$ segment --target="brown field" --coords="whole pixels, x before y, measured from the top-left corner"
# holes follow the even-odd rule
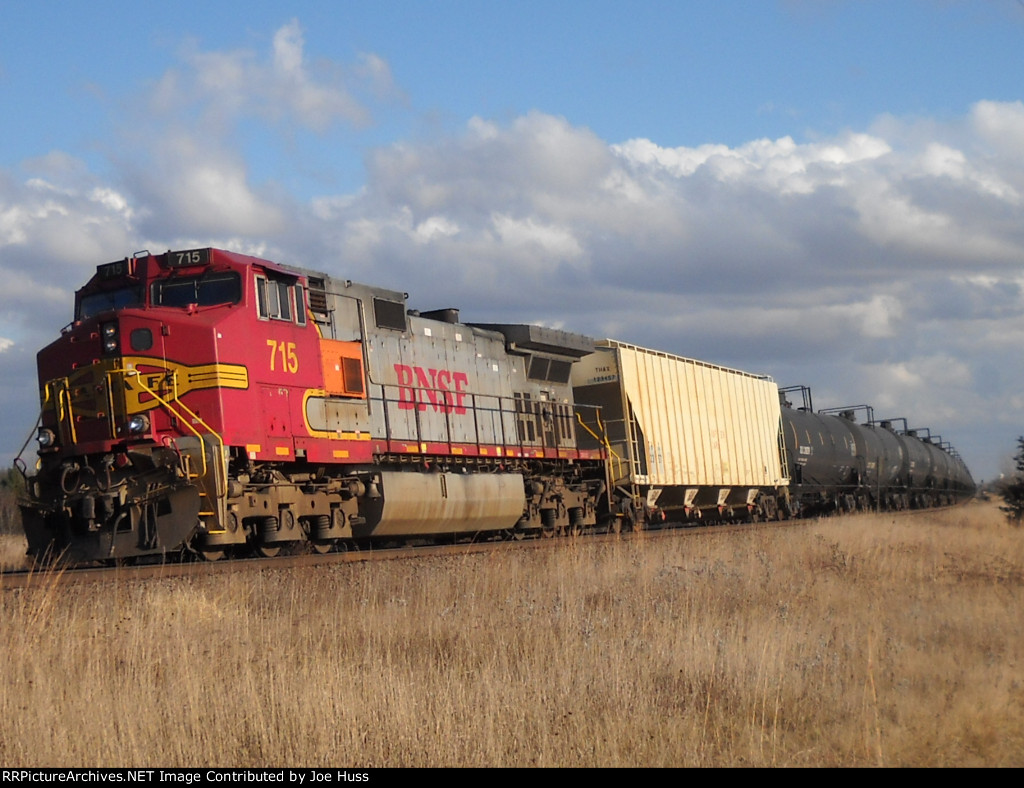
[[[0,695],[0,762],[7,766],[320,766],[698,767],[1024,766],[1024,530],[1009,527],[994,504],[973,504],[957,511],[905,518],[866,515],[765,532],[588,544],[585,539],[544,550],[507,549],[491,554],[343,565],[313,570],[275,570],[186,580],[132,581],[59,590],[41,574],[38,588],[0,593],[4,678]],[[20,545],[3,560],[17,563]]]

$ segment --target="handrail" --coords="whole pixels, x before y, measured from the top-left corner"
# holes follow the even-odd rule
[[[612,449],[602,422],[599,413],[594,414],[602,433],[600,436],[585,423],[580,412],[576,411],[575,415],[579,424],[600,444],[603,446],[608,454],[609,460],[615,460],[615,479],[620,478],[623,457]]]
[[[63,430],[66,415],[67,429],[71,443],[77,443],[77,433],[75,429],[73,407],[70,395],[68,378],[65,377],[48,381],[44,384],[44,389],[47,393],[47,399],[51,400],[56,414],[59,427]],[[60,388],[55,388],[57,383],[61,384]],[[66,413],[65,410],[65,398],[66,400]]]
[[[206,477],[208,472],[205,448],[205,442],[203,436],[193,425],[193,421],[199,424],[215,439],[220,448],[219,454],[223,459],[223,438],[196,413],[178,399],[177,390],[177,370],[171,372],[173,393],[170,400],[164,398],[146,384],[142,375],[135,369],[129,370],[112,370],[120,373],[126,377],[132,377],[136,379],[143,391],[147,393],[179,420],[179,424],[182,424],[198,438],[200,442],[202,463],[202,477]],[[184,418],[171,401],[173,400],[177,407],[194,421]],[[216,491],[218,498],[226,493],[217,486]],[[219,474],[215,479],[217,483],[223,474]]]
[[[526,401],[500,394],[484,394],[466,391],[460,406],[473,416],[470,441],[478,446],[499,445],[503,448],[516,449],[522,454],[540,450],[568,450],[579,449],[575,444],[565,445],[574,439],[574,435],[564,434],[560,438],[556,432],[550,439],[545,434],[542,413],[519,409]],[[367,403],[381,405],[389,442],[432,443],[454,443],[455,422],[452,417],[454,406],[452,402],[439,400],[435,403],[422,402],[414,392],[412,401],[399,394],[392,394],[390,390],[407,389],[413,392],[428,391],[439,397],[452,392],[420,386],[390,384],[380,384],[380,392],[368,394]],[[516,420],[520,415],[538,419],[537,438],[532,441],[516,435]],[[393,422],[392,405],[405,404],[408,408],[406,425],[413,432],[399,435]],[[431,427],[424,423],[426,417],[434,414],[443,414],[444,436],[429,438],[424,435]],[[494,433],[491,440],[485,440],[480,429],[488,424],[492,424]],[[494,406],[478,404],[478,400],[495,400]],[[556,404],[535,400],[533,405]]]

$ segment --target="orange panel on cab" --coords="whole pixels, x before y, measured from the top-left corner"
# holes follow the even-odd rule
[[[351,397],[365,399],[366,395],[364,380],[362,349],[362,342],[320,339],[325,391],[330,395]]]

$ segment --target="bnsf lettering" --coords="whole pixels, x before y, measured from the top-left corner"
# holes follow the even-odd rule
[[[394,364],[399,386],[399,408],[405,410],[417,409],[424,412],[429,404],[437,412],[460,414],[466,414],[465,400],[468,378],[467,374],[443,369],[427,369],[401,364]]]

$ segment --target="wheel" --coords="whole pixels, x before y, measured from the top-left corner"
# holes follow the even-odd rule
[[[277,556],[282,549],[280,545],[274,544],[258,544],[255,548],[255,552],[257,556],[267,558],[272,558]]]
[[[322,555],[331,552],[334,546],[334,541],[312,541],[311,544],[314,552]]]
[[[225,549],[201,549],[198,550],[199,556],[205,561],[211,562],[220,560],[224,558],[226,553]]]

